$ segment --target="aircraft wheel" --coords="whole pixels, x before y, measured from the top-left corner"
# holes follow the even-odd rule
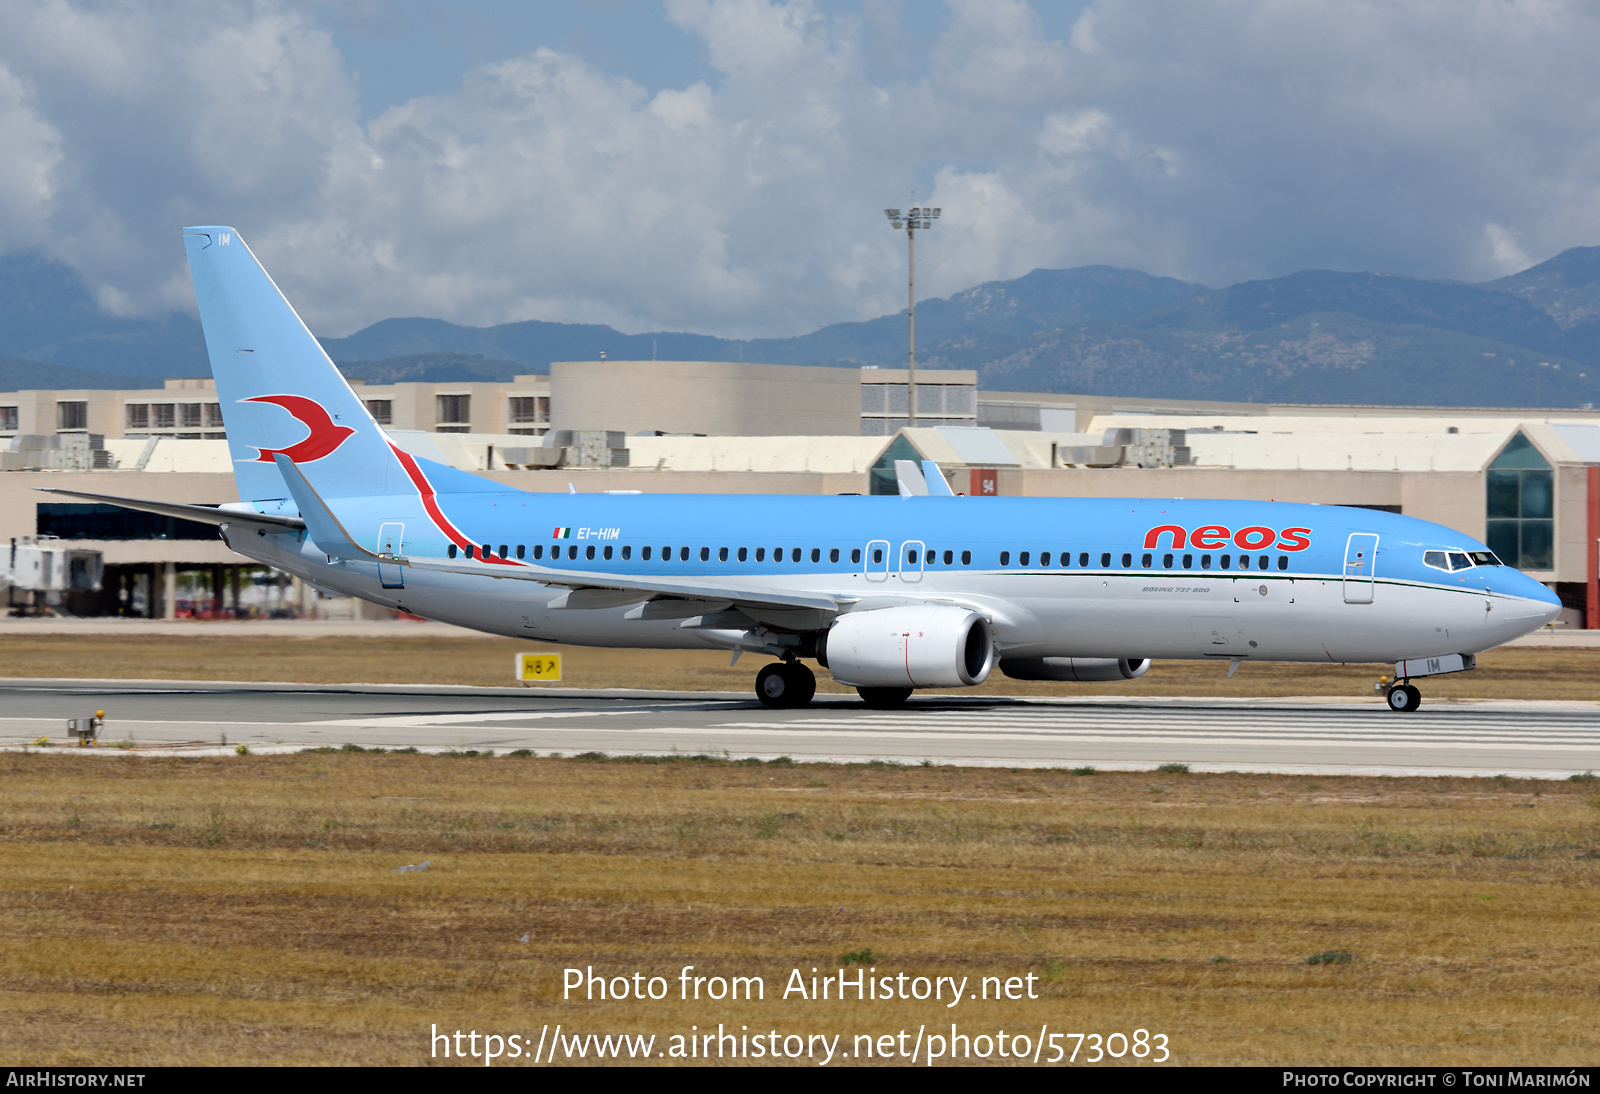
[[[867,687],[858,687],[857,691],[867,706],[874,709],[896,709],[904,705],[911,695],[913,688]]]
[[[792,705],[792,698],[796,689],[796,682],[788,670],[788,666],[782,662],[766,665],[759,671],[755,684],[755,691],[758,699],[765,707],[777,709]]]
[[[1387,694],[1388,705],[1391,710],[1398,713],[1408,713],[1416,710],[1421,705],[1421,695],[1419,689],[1409,683],[1391,687]]]
[[[810,704],[816,692],[816,679],[813,673],[804,665],[796,661],[786,663],[783,667],[789,679],[791,691],[789,701],[784,705],[795,708],[804,707]]]

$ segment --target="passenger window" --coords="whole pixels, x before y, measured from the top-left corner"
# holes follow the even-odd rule
[[[819,548],[811,548],[811,563],[819,563],[821,558],[821,552]]]
[[[1024,551],[1019,554],[1019,565],[1026,567],[1029,566],[1030,552]]]
[[[603,558],[606,560],[611,560],[613,556],[613,547],[610,545],[606,545],[603,550]]]
[[[1051,560],[1051,552],[1041,552],[1039,558],[1039,565],[1042,567],[1049,567]]]
[[[718,553],[718,559],[720,562],[724,562],[728,561],[729,555],[729,549],[726,547],[720,547]]]
[[[1220,555],[1220,569],[1227,570],[1231,568],[1231,556],[1227,554]]]
[[[1257,562],[1257,569],[1262,570],[1268,570],[1271,556],[1263,555],[1258,557]]]
[[[937,560],[937,551],[933,549],[926,549],[923,553],[924,561],[926,565],[934,565]]]
[[[850,558],[853,564],[859,564],[861,560],[861,550],[857,547],[856,549],[852,549]]]
[[[487,560],[492,557],[492,546],[488,544],[484,544],[481,549],[482,559]]]
[[[690,549],[686,546],[679,548],[679,557],[680,561],[686,561],[689,559]]]
[[[533,555],[534,559],[539,560],[543,558],[544,552],[544,546],[541,544],[536,544],[533,549]]]
[[[834,548],[829,550],[829,559],[830,563],[838,563],[840,559],[840,552],[838,548]]]
[[[1124,568],[1130,568],[1132,564],[1132,554],[1126,552],[1121,555],[1121,566]]]
[[[1151,568],[1153,559],[1153,556],[1149,553],[1144,553],[1141,558],[1141,562],[1142,568]]]
[[[1001,566],[1005,566],[1009,565],[1010,557],[1009,551],[1001,551],[999,555],[999,563]]]
[[[943,554],[943,563],[948,566],[953,564],[953,552],[950,550],[945,550]]]
[[[521,560],[525,558],[525,553],[526,549],[524,544],[518,544],[516,548],[516,555],[517,559]]]
[[[499,550],[499,554],[501,558],[505,558],[509,557],[507,545],[500,545]]]
[[[647,561],[651,560],[652,554],[652,548],[649,546],[643,546],[641,553],[641,558],[643,561]]]
[[[918,552],[914,549],[909,549],[906,554],[906,563],[909,565],[915,565],[918,560]]]
[[[1078,557],[1078,563],[1079,567],[1086,568],[1089,566],[1089,554],[1086,552],[1081,552]]]
[[[748,555],[748,548],[742,547],[737,550],[737,559],[739,562],[743,562],[747,561]]]
[[[702,547],[700,550],[700,561],[705,562],[710,560],[710,551],[709,547]]]
[[[1182,568],[1186,569],[1191,569],[1193,565],[1193,554],[1185,554],[1182,558]]]
[[[631,557],[631,545],[623,545],[621,552],[621,556],[622,560],[629,560]]]
[[[1447,557],[1445,552],[1441,551],[1425,551],[1424,556],[1424,561],[1425,565],[1443,570],[1448,570]]]
[[[802,560],[802,549],[798,548],[793,548],[791,551],[791,562],[798,563]]]
[[[874,565],[883,563],[883,553],[881,548],[874,548],[872,554],[872,561]]]
[[[1201,570],[1209,570],[1211,566],[1212,556],[1208,554],[1203,554],[1201,557]]]
[[[447,548],[447,556],[452,559],[456,558],[459,550],[455,544],[450,544]]]
[[[670,561],[672,558],[672,548],[669,546],[664,546],[661,550],[661,559],[664,561]]]
[[[773,548],[772,556],[775,563],[782,563],[784,556],[784,548]]]
[[[1102,552],[1100,560],[1100,564],[1101,568],[1109,568],[1111,564],[1111,556],[1109,552]]]
[[[766,554],[766,550],[763,546],[756,549],[755,559],[757,562],[761,562],[765,561]]]
[[[971,565],[971,554],[970,550],[963,550],[961,554],[961,561],[962,565]]]
[[[1239,558],[1239,569],[1244,570],[1248,570],[1250,567],[1250,556],[1246,555],[1241,555]]]
[[[1471,560],[1465,553],[1455,552],[1450,552],[1451,570],[1456,571],[1471,568],[1473,564]]]
[[[578,547],[574,545],[568,548],[567,556],[569,560],[576,560],[578,553]]]
[[[1289,560],[1287,555],[1279,555],[1277,567],[1280,571],[1287,571],[1289,564]]]
[[[594,560],[596,553],[596,548],[592,545],[588,545],[585,550],[585,558],[588,560]]]
[[[1166,569],[1170,569],[1173,567],[1174,557],[1172,553],[1166,553],[1163,556],[1162,568]]]

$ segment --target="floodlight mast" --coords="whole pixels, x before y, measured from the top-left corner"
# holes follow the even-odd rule
[[[917,426],[917,391],[915,367],[915,231],[930,229],[932,222],[941,215],[941,208],[912,207],[903,217],[899,209],[884,209],[885,214],[894,229],[905,229],[908,241],[908,398],[909,426]]]

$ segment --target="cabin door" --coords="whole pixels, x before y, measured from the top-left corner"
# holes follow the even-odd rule
[[[890,557],[891,546],[888,540],[877,539],[868,542],[865,549],[865,575],[867,580],[878,582],[886,581],[890,567]]]
[[[1374,594],[1375,560],[1379,536],[1375,534],[1365,533],[1354,533],[1349,536],[1345,553],[1343,573],[1343,590],[1345,603],[1372,603]]]
[[[923,575],[925,553],[925,544],[917,539],[903,542],[900,554],[900,565],[899,572],[901,580],[905,582],[920,582]]]
[[[403,542],[403,523],[396,522],[381,524],[379,535],[379,554],[386,557],[398,557],[402,554]],[[382,588],[404,588],[403,568],[395,564],[380,561],[378,568],[380,583]]]

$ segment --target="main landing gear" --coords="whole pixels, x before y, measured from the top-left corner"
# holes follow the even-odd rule
[[[1399,713],[1406,713],[1414,711],[1420,706],[1422,699],[1419,689],[1409,683],[1397,683],[1389,688],[1386,696],[1389,710]]]
[[[755,685],[756,695],[763,705],[770,708],[793,708],[804,707],[811,702],[816,690],[815,676],[807,667],[797,661],[786,661],[767,665],[758,674]]]

